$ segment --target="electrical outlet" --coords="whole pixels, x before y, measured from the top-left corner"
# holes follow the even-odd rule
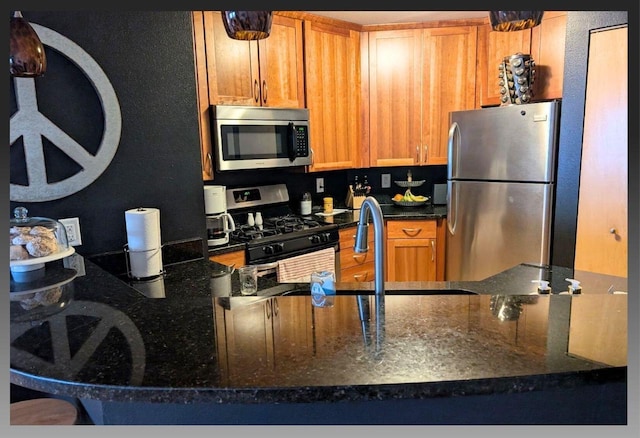
[[[324,191],[324,178],[316,178],[316,193],[323,193]]]
[[[384,188],[390,188],[391,186],[391,175],[389,174],[382,174],[381,179],[381,187]]]
[[[84,260],[81,256],[76,253],[63,259],[63,265],[65,268],[72,269],[76,270],[78,276],[82,276],[86,275]]]
[[[79,218],[72,218],[60,219],[59,222],[65,227],[67,235],[68,242],[70,246],[77,246],[82,245],[82,242],[80,229]]]

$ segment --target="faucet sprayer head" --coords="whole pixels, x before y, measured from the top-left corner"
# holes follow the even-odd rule
[[[369,225],[365,221],[364,223],[360,222],[357,227],[357,230],[355,238],[354,251],[357,253],[363,253],[368,251],[368,229]]]

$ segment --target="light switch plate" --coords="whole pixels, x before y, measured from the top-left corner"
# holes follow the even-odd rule
[[[382,174],[381,179],[381,187],[384,188],[390,188],[391,186],[391,175],[389,174]]]
[[[324,178],[316,178],[316,193],[323,193],[324,191]]]

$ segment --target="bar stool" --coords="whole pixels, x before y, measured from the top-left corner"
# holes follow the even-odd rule
[[[36,398],[38,399],[24,400],[10,404],[10,425],[75,425],[78,414],[75,406],[71,403],[64,400],[53,398]]]

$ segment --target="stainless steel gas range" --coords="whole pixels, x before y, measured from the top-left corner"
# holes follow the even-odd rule
[[[294,257],[333,248],[336,254],[339,250],[339,240],[338,225],[321,222],[313,216],[303,216],[294,212],[289,203],[289,197],[286,185],[282,184],[235,188],[227,188],[227,209],[232,216],[237,228],[229,234],[229,243],[245,243],[247,264],[258,265],[273,264]]]

